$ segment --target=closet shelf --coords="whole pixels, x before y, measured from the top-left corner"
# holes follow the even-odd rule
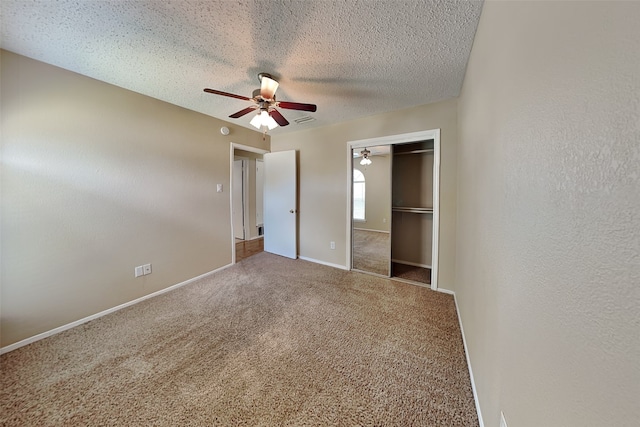
[[[400,152],[394,152],[394,155],[403,155],[414,154],[429,153],[433,153],[434,151],[434,149],[419,149],[417,150],[408,151]]]
[[[433,208],[415,207],[392,207],[392,211],[395,212],[420,213],[425,214],[432,214],[433,212]]]

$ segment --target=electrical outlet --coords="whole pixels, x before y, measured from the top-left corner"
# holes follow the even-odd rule
[[[142,266],[143,268],[144,275],[146,275],[151,274],[152,270],[151,269],[151,264],[146,264]]]
[[[144,270],[142,266],[137,266],[139,267],[135,267],[134,273],[136,278],[144,275]]]
[[[330,243],[330,249],[335,250],[335,243],[336,242],[332,241]]]
[[[382,221],[384,222],[382,223],[385,223],[387,222],[387,219],[385,218],[384,217]]]
[[[500,423],[500,427],[507,427],[506,421],[504,415],[504,414],[501,410]]]

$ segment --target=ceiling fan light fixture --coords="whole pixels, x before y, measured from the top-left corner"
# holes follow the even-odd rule
[[[268,128],[268,130],[272,130],[278,126],[277,122],[270,116],[266,110],[261,110],[250,122],[250,124],[260,130],[263,126]]]
[[[363,151],[361,151],[362,160],[360,161],[360,165],[367,166],[371,164],[373,162],[369,159],[370,151],[365,148]]]
[[[266,123],[266,127],[267,126],[269,130],[271,130],[279,126],[278,125],[278,124],[268,113],[264,112],[260,114],[262,115],[260,116],[266,116],[266,118],[263,118],[263,123],[267,122]]]

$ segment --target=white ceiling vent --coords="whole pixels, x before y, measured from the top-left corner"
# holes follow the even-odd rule
[[[293,120],[297,124],[302,124],[317,120],[313,117],[309,116],[304,116]]]

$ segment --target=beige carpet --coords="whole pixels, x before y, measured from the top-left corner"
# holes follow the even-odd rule
[[[375,273],[387,276],[389,275],[391,250],[390,245],[390,234],[365,230],[353,229],[353,268],[363,271]]]
[[[417,286],[264,253],[259,253],[215,275],[1,356],[0,399],[0,425],[7,426],[353,426],[478,426],[453,297]]]

